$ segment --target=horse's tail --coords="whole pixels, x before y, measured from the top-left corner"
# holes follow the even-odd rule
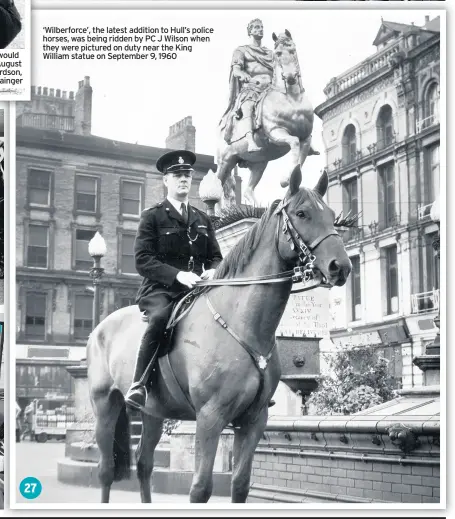
[[[131,470],[131,458],[130,425],[130,421],[126,409],[126,403],[123,401],[121,409],[115,428],[115,432],[113,449],[114,465],[114,481],[120,481],[124,479],[129,479]]]

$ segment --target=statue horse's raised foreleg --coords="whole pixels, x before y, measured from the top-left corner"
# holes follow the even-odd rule
[[[154,417],[141,412],[142,418],[142,427],[141,438],[136,452],[137,468],[137,474],[140,485],[141,503],[152,503],[151,492],[151,480],[154,464],[154,455],[156,447],[161,439],[164,419]]]
[[[289,180],[292,172],[297,164],[303,164],[302,160],[303,156],[301,153],[301,145],[300,140],[298,137],[290,135],[288,131],[284,128],[275,128],[269,131],[268,137],[270,141],[279,146],[287,145],[290,147],[291,163],[291,167],[289,171],[284,174],[280,181],[281,187],[287,187],[289,184]]]
[[[250,422],[243,424],[238,428],[234,429],[233,466],[233,471],[231,483],[231,501],[234,503],[245,503],[249,492],[253,458],[256,447],[261,438],[266,426],[268,417],[268,409],[265,405],[258,418],[254,423]]]

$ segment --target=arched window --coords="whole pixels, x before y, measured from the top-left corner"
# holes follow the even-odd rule
[[[439,121],[439,87],[437,83],[432,83],[428,89],[425,97],[424,106],[424,123],[423,128],[431,126]]]
[[[388,105],[384,105],[381,109],[378,116],[377,121],[377,148],[381,149],[386,147],[393,143],[394,139],[393,121],[393,117],[392,108]]]
[[[347,165],[355,161],[356,157],[356,131],[354,125],[350,124],[346,127],[343,135],[342,142],[342,151],[343,165]]]

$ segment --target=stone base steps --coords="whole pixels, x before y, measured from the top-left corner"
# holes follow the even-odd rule
[[[99,471],[97,462],[87,461],[77,461],[67,458],[65,458],[57,461],[57,467],[58,481],[69,484],[88,487],[99,488],[100,486],[98,475]],[[193,472],[170,471],[169,468],[161,467],[156,466],[153,472],[152,482],[153,492],[172,494],[188,494],[191,486],[193,476]],[[214,479],[213,494],[219,496],[230,496],[230,491],[231,473],[214,473]],[[139,483],[135,471],[136,467],[132,465],[132,471],[129,479],[118,482],[114,482],[113,489],[139,492]]]
[[[67,447],[65,454],[71,461],[81,462],[98,463],[99,459],[99,451],[97,445],[92,445],[88,446],[80,442],[76,442]],[[155,451],[154,462],[155,467],[169,467],[170,459],[170,451],[169,447],[162,446],[158,446]],[[135,459],[135,452],[136,446],[133,445],[131,449],[132,462],[134,463]]]
[[[251,487],[248,499],[248,502],[265,503],[265,502],[282,503],[292,503],[317,502],[326,503],[330,502],[349,503],[383,503],[386,502],[375,499],[369,499],[341,494],[333,494],[325,492],[321,492],[312,490],[287,488],[275,486],[263,485],[254,483]]]

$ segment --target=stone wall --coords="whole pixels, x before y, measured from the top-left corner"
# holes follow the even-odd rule
[[[399,398],[375,408],[375,414],[360,414],[349,416],[316,416],[277,418],[269,418],[265,435],[258,445],[253,462],[252,483],[249,502],[302,502],[310,498],[322,501],[360,502],[440,503],[440,479],[439,414],[434,412],[440,403],[430,395],[426,401],[414,394]],[[403,411],[408,405],[410,409],[420,409],[416,414],[406,415]],[[397,410],[397,414],[390,415],[389,409]]]

